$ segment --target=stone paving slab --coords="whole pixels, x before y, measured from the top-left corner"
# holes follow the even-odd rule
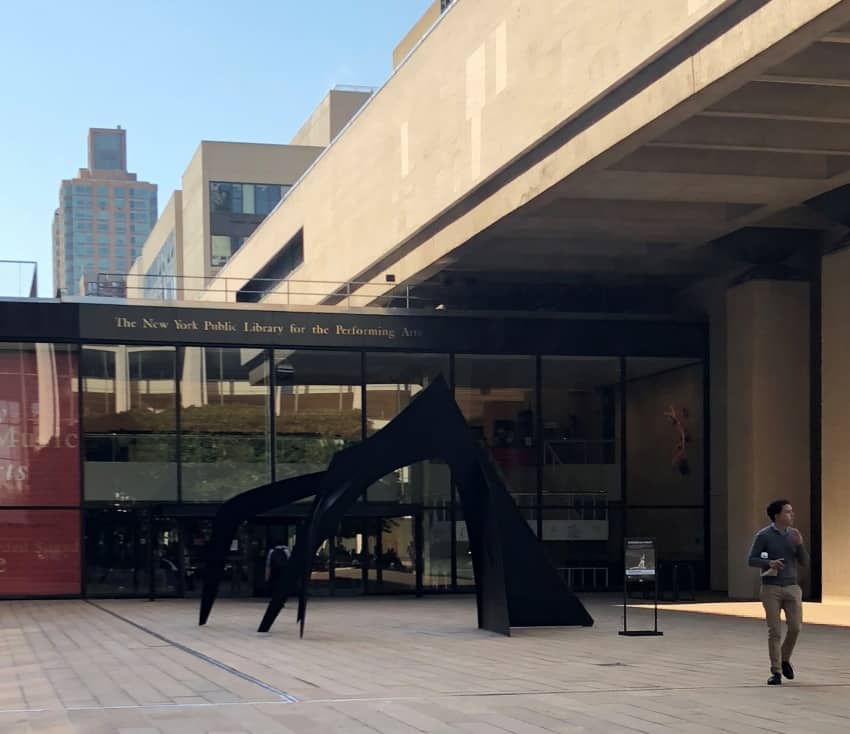
[[[776,688],[767,688],[766,628],[762,620],[732,615],[732,606],[717,614],[690,604],[660,611],[661,638],[626,638],[616,635],[623,622],[617,595],[600,595],[584,599],[597,622],[593,628],[514,629],[510,638],[478,630],[473,597],[313,599],[309,607],[305,637],[299,640],[293,609],[286,608],[270,635],[254,631],[265,607],[258,601],[218,601],[207,626],[197,627],[197,603],[189,600],[4,602],[0,604],[0,733],[230,734],[343,732],[540,734],[546,732],[745,733],[782,730],[825,733],[850,731],[850,628],[831,625],[806,624],[794,658],[798,679]],[[651,626],[650,610],[633,609],[629,627]],[[822,618],[845,620],[840,611],[819,609]]]

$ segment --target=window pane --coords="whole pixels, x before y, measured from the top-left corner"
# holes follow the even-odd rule
[[[691,564],[695,577],[695,587],[705,589],[705,549],[703,509],[629,508],[627,512],[627,536],[632,537],[648,537],[656,539],[657,557],[662,565],[673,562]],[[672,569],[661,569],[666,579]],[[681,572],[679,578],[681,583],[685,577]]]
[[[0,505],[78,505],[80,501],[79,480],[79,443],[77,353],[74,347],[39,343],[0,343]]]
[[[255,207],[254,186],[251,184],[242,184],[242,207],[241,212],[244,213],[255,214]]]
[[[93,151],[94,155],[93,166],[96,170],[123,170],[123,147],[124,141],[123,132],[100,131],[93,134]]]
[[[148,518],[145,511],[137,509],[98,509],[85,511],[85,582],[87,595],[124,595],[147,594],[150,590],[150,564],[147,557],[148,547]]]
[[[231,185],[226,183],[210,182],[210,209],[212,213],[229,212],[231,209],[232,195]]]
[[[455,528],[456,542],[456,584],[458,588],[469,587],[475,586],[474,572],[471,550],[467,528],[459,502],[458,501],[457,520]]]
[[[687,505],[700,506],[704,503],[703,376],[702,364],[693,360],[671,359],[631,358],[627,360],[626,409],[626,433],[628,505]]]
[[[621,498],[618,440],[620,421],[620,362],[616,358],[545,357],[541,360],[542,378],[543,445],[543,503],[551,505],[571,505],[582,496],[593,496],[604,501],[617,501]]]
[[[226,499],[240,492],[266,483],[270,480],[269,449],[269,390],[268,367],[264,351],[234,348],[188,347],[182,351],[181,380],[181,442],[183,500],[188,501],[217,501]]]
[[[449,506],[445,505],[441,507],[426,507],[423,512],[423,587],[433,589],[448,589],[451,585],[451,518]]]
[[[225,265],[231,254],[231,240],[230,236],[216,235],[211,236],[211,266],[218,267]]]
[[[537,477],[534,428],[535,388],[535,359],[530,356],[487,355],[483,356],[458,355],[455,360],[456,400],[473,431],[499,469],[506,482],[508,490],[520,506],[535,506],[537,498]]]
[[[371,435],[385,426],[408,405],[415,396],[431,383],[436,376],[441,374],[449,381],[449,355],[370,353],[366,355],[367,403],[367,435]],[[402,467],[370,487],[367,496],[370,501],[388,501],[432,505],[445,505],[449,502],[451,482],[449,467],[444,461],[425,461],[412,466]]]
[[[82,357],[85,457],[85,498],[90,501],[177,500],[175,349],[168,347],[129,347],[121,345],[83,347]]]
[[[0,596],[65,595],[78,595],[80,591],[80,510],[40,510],[0,510],[0,546],[7,549],[0,559]]]
[[[277,477],[282,478],[324,470],[336,452],[361,440],[362,401],[360,353],[304,350],[276,350],[274,354],[275,379],[276,447]]]

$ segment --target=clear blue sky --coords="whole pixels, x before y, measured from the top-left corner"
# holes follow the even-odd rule
[[[390,75],[392,49],[433,0],[229,0],[160,0],[60,2],[56,0],[11,0],[3,6],[0,43],[7,69],[0,94],[0,259],[38,260],[39,295],[52,294],[51,225],[62,178],[73,178],[86,163],[87,128],[122,126],[128,131],[128,169],[158,186],[161,211],[201,139],[285,144],[331,87],[337,84],[380,86]],[[0,265],[0,295],[17,295],[18,275]]]

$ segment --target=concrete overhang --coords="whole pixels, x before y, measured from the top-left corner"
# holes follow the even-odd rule
[[[845,226],[822,207],[805,206],[807,201],[850,183],[850,0],[741,0],[737,2],[687,2],[705,11],[611,83],[579,105],[565,105],[557,124],[538,138],[517,141],[517,126],[470,118],[470,65],[481,48],[527,64],[505,80],[482,60],[484,97],[493,84],[512,91],[514,106],[530,114],[534,104],[522,96],[523,76],[531,87],[542,80],[533,42],[543,49],[557,45],[540,34],[565,32],[561,12],[582,4],[565,1],[535,5],[534,13],[552,13],[534,24],[516,14],[532,14],[525,4],[508,0],[461,0],[441,21],[443,35],[421,45],[369,107],[396,95],[409,101],[371,112],[394,116],[411,136],[410,110],[417,106],[392,83],[414,85],[417,79],[403,76],[407,65],[436,64],[442,38],[464,25],[460,77],[466,62],[465,116],[445,121],[462,144],[496,160],[491,172],[472,181],[466,190],[458,181],[452,146],[421,151],[423,162],[401,156],[402,183],[386,192],[380,187],[389,170],[363,171],[376,196],[390,197],[376,206],[363,191],[343,193],[338,200],[324,202],[333,237],[318,223],[310,225],[313,189],[322,190],[321,178],[345,163],[344,142],[369,137],[354,124],[302,181],[304,192],[283,203],[221,275],[249,275],[295,223],[304,225],[307,261],[293,278],[384,282],[387,273],[396,276],[383,290],[424,282],[445,271],[559,277],[603,273],[694,278],[719,273],[747,251],[715,244],[734,232],[760,231],[799,231],[801,247],[809,247],[819,233],[840,234]],[[415,211],[402,198],[422,190],[405,183],[419,166],[432,165],[432,183],[458,190],[442,196],[421,195],[426,204]],[[611,17],[652,24],[660,7],[687,3],[638,4],[645,10],[635,16],[634,4],[611,1]],[[348,251],[371,227],[376,241],[356,252]],[[585,15],[573,19],[572,27],[587,30],[594,19],[584,3]],[[592,75],[600,57],[590,56],[576,74]],[[505,41],[493,35],[495,29],[519,29]],[[377,125],[367,107],[357,125]],[[636,44],[634,29],[619,28],[623,36]],[[509,157],[500,166],[495,153],[501,146]],[[508,42],[529,44],[522,55]],[[333,304],[332,291],[316,300]]]

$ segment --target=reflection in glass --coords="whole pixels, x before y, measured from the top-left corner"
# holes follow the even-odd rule
[[[700,506],[704,504],[703,363],[691,360],[671,359],[630,358],[626,362],[627,381],[626,392],[628,499],[630,505],[681,505]]]
[[[535,358],[528,356],[489,355],[485,356],[458,355],[455,360],[456,400],[473,431],[500,471],[509,490],[519,506],[537,506],[537,464],[535,444]]]
[[[471,549],[465,520],[460,519],[461,512],[458,510],[458,517],[455,528],[456,544],[456,584],[458,588],[467,587],[473,587],[475,583]]]
[[[423,550],[422,554],[423,572],[423,585],[424,589],[441,590],[448,590],[451,586],[451,519],[450,508],[447,504],[440,506],[423,508]]]
[[[365,520],[361,518],[344,518],[341,522],[333,543],[332,562],[334,573],[334,593],[341,595],[358,595],[364,593],[363,574],[363,565]]]
[[[80,510],[50,509],[2,509],[0,513],[0,547],[4,548],[0,561],[0,596],[76,595],[80,594]]]
[[[448,380],[449,372],[449,355],[415,354],[369,353],[366,357],[367,423],[367,435],[371,435],[385,426],[403,410],[415,396],[428,386],[434,378],[441,374]],[[441,461],[427,461],[400,468],[371,486],[367,495],[370,501],[392,501],[439,506],[447,504],[450,496],[450,474],[448,465]]]
[[[78,505],[80,500],[79,483],[79,446],[77,352],[75,347],[65,345],[5,343],[0,345],[0,506]]]
[[[81,351],[85,455],[85,499],[117,501],[177,499],[175,349],[170,347],[111,345],[98,346],[87,345]]]
[[[381,533],[380,554],[375,560],[379,575],[378,593],[411,592],[415,591],[416,582],[415,549],[415,522],[412,516],[382,518],[380,527]]]
[[[208,347],[186,347],[181,354],[181,447],[183,500],[188,501],[222,501],[242,491],[270,481],[269,444],[269,395],[268,362],[264,350]]]
[[[148,516],[145,511],[126,508],[102,510],[88,510],[85,514],[85,585],[87,594],[116,596],[149,594],[150,590],[150,564],[148,556]]]
[[[276,350],[274,354],[275,384],[274,402],[276,417],[276,467],[278,479],[324,470],[336,452],[362,439],[362,399],[360,353],[301,350]]]
[[[620,407],[620,361],[614,358],[544,357],[541,361],[542,379],[543,445],[543,504],[565,506],[619,500],[621,496],[618,442]]]
[[[627,533],[629,537],[644,537],[655,538],[658,557],[661,561],[685,561],[692,562],[698,570],[704,560],[704,527],[703,508],[629,508],[627,518]]]

